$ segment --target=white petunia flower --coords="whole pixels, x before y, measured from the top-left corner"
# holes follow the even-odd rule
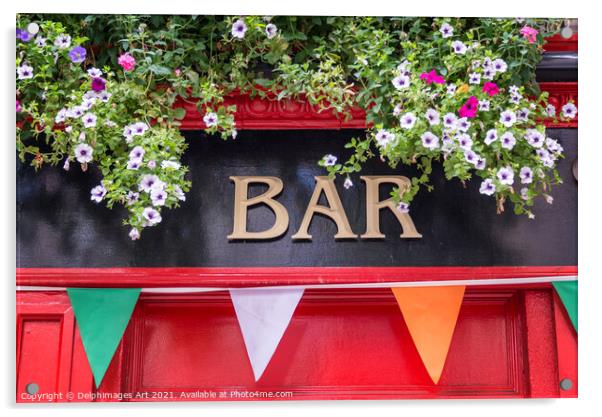
[[[521,181],[522,184],[528,184],[532,183],[533,179],[533,172],[531,168],[526,166],[525,166],[523,167],[522,167],[519,174]]]
[[[81,143],[75,147],[74,151],[74,155],[76,160],[81,163],[87,163],[93,160],[93,148],[87,144]]]
[[[130,161],[131,160],[136,160],[140,161],[144,156],[145,152],[144,148],[141,146],[137,146],[133,148],[129,154]]]
[[[451,84],[447,86],[446,91],[448,95],[451,95],[455,94],[456,90],[457,90],[457,86],[455,84]]]
[[[165,205],[167,195],[166,191],[160,188],[152,188],[151,193],[150,191],[150,196],[152,203],[153,206],[161,206]]]
[[[535,129],[528,129],[525,135],[525,138],[530,145],[535,148],[541,148],[543,145],[545,141],[545,135]]]
[[[453,51],[457,54],[465,54],[468,48],[467,47],[464,43],[458,40],[454,41],[451,44]]]
[[[440,116],[439,112],[432,108],[430,108],[426,111],[425,116],[431,126],[438,125],[440,122]]]
[[[491,129],[487,131],[484,141],[485,144],[489,145],[495,141],[497,140],[498,136],[497,130],[495,129]]]
[[[495,71],[493,68],[489,67],[484,67],[483,71],[482,76],[484,79],[491,80],[493,79],[495,75]]]
[[[265,28],[265,32],[268,39],[272,39],[273,38],[277,35],[278,29],[276,25],[271,23],[269,23]]]
[[[63,165],[63,169],[66,171],[69,171],[70,167],[70,161],[68,157],[67,158],[66,157]]]
[[[481,79],[481,75],[478,73],[474,72],[469,75],[469,84],[480,84]]]
[[[409,112],[404,114],[400,117],[400,126],[405,129],[411,129],[415,125],[416,121],[417,120],[413,112]]]
[[[465,160],[469,163],[475,165],[478,163],[479,157],[475,152],[471,150],[468,150],[464,152],[464,154]]]
[[[510,150],[514,147],[516,143],[516,140],[512,132],[507,131],[509,132],[506,132],[500,137],[501,145],[504,148]]]
[[[140,239],[140,233],[137,228],[132,228],[129,233],[129,236],[131,240],[136,240]]]
[[[156,167],[156,161],[152,160],[150,160],[149,162],[148,160],[147,167],[150,169],[155,169]]]
[[[411,63],[407,60],[402,61],[397,67],[397,71],[401,74],[404,74],[409,70],[410,64]]]
[[[401,113],[402,109],[402,105],[401,104],[397,104],[394,108],[393,113],[394,116],[398,117]]]
[[[337,161],[337,157],[333,155],[329,154],[328,154],[323,157],[323,162],[324,166],[333,166],[335,165]]]
[[[139,198],[139,192],[129,191],[126,197],[126,201],[127,205],[131,205],[135,203]]]
[[[142,191],[149,193],[152,189],[158,185],[164,184],[156,175],[150,174],[145,174],[140,181],[139,186],[139,190]]]
[[[481,170],[485,169],[486,167],[486,158],[481,157],[480,156],[475,165],[476,169]]]
[[[488,100],[479,100],[479,110],[484,111],[489,111],[490,109],[490,101]]]
[[[138,122],[131,125],[131,129],[132,135],[137,136],[145,135],[144,134],[149,128],[149,127],[146,123],[142,122]]]
[[[353,182],[352,181],[348,176],[345,180],[343,185],[345,189],[348,189],[352,187],[353,186]]]
[[[528,196],[529,190],[527,187],[523,187],[525,188],[521,188],[520,193],[521,198],[526,201],[527,200],[529,200],[529,194]]]
[[[428,132],[428,131],[421,135],[422,144],[424,147],[431,150],[437,148],[439,145],[439,138],[431,132]]]
[[[181,165],[180,163],[176,161],[164,160],[163,162],[162,160],[161,167],[164,169],[172,169],[176,170],[180,169]]]
[[[176,197],[177,198],[181,201],[186,201],[186,197],[184,192],[183,191],[180,186],[176,185],[174,185],[174,193]]]
[[[494,184],[492,179],[485,179],[481,184],[481,185],[479,190],[481,194],[484,194],[490,196],[496,191],[496,188]]]
[[[26,64],[22,64],[24,65],[19,66],[16,71],[17,75],[20,80],[33,78],[33,67],[30,66]]]
[[[97,116],[92,113],[87,113],[82,116],[82,121],[83,123],[85,128],[89,128],[97,126],[96,125],[97,120]]]
[[[57,114],[55,117],[55,123],[57,124],[62,123],[66,120],[67,114],[67,109],[63,108],[57,112]]]
[[[450,24],[446,23],[444,23],[441,27],[439,31],[441,32],[443,38],[448,38],[452,36],[454,31],[452,26]]]
[[[575,117],[577,113],[577,107],[572,103],[566,103],[562,108],[562,116],[566,118],[571,119],[575,118]]]
[[[141,164],[141,160],[137,159],[130,159],[127,164],[126,167],[128,170],[138,170],[140,167],[142,163]]]
[[[397,90],[405,89],[405,88],[409,87],[410,83],[410,79],[408,76],[404,75],[399,75],[392,80],[392,84],[394,85]]]
[[[548,104],[546,108],[546,112],[549,117],[555,117],[556,113],[556,108],[554,105],[550,104]]]
[[[97,68],[93,67],[87,70],[88,75],[92,78],[98,78],[102,77],[103,74],[101,70]]]
[[[68,35],[64,34],[60,34],[55,40],[54,45],[60,49],[64,49],[69,47],[71,44],[71,37]]]
[[[151,207],[147,207],[143,209],[142,215],[151,226],[159,223],[162,221],[162,217],[158,211]]]
[[[507,68],[507,63],[502,59],[498,58],[498,59],[493,60],[492,64],[493,68],[496,72],[502,73],[506,72]]]
[[[448,113],[444,115],[443,120],[444,127],[448,129],[455,129],[456,127],[457,119],[458,119],[455,114],[451,113]]]
[[[237,19],[233,24],[231,30],[231,35],[235,38],[240,39],[244,38],[246,32],[248,28],[247,27],[243,19]]]
[[[466,132],[469,128],[470,128],[471,124],[466,117],[461,117],[463,118],[458,119],[456,123],[456,127],[458,131]]]
[[[107,190],[102,184],[95,187],[91,190],[91,200],[96,202],[97,203],[101,202],[106,194],[107,194]]]
[[[456,139],[461,149],[465,150],[465,151],[473,149],[472,148],[473,142],[471,138],[468,134],[464,133],[456,135]]]
[[[517,119],[521,121],[528,121],[528,117],[530,112],[530,110],[526,108],[521,108],[517,113]]]
[[[516,115],[513,111],[509,110],[506,110],[500,114],[500,123],[501,123],[506,127],[511,127],[516,121]]]
[[[216,113],[210,112],[203,117],[203,120],[205,124],[208,128],[215,126],[218,124],[218,116]]]
[[[401,202],[400,202],[397,207],[397,210],[401,212],[402,213],[409,213],[409,207],[410,207],[409,203]]]
[[[499,169],[497,173],[497,177],[501,184],[510,185],[512,185],[514,181],[514,174],[513,170],[509,167],[504,167]]]
[[[43,37],[40,35],[38,35],[35,39],[34,41],[35,45],[39,47],[43,47],[46,45],[47,39]]]
[[[563,148],[557,141],[553,139],[548,137],[545,141],[546,146],[549,151],[558,154],[562,153],[564,149]]]
[[[395,137],[394,135],[387,131],[383,129],[380,129],[375,136],[375,139],[379,146],[384,147],[392,141]]]

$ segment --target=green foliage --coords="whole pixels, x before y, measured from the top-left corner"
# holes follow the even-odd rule
[[[38,169],[45,164],[72,166],[78,161],[78,146],[85,144],[93,148],[90,162],[79,156],[82,170],[92,164],[102,172],[104,189],[92,194],[92,200],[126,205],[130,215],[124,222],[132,227],[131,237],[136,239],[143,227],[157,225],[157,217],[150,221],[144,209],[162,210],[179,206],[190,186],[181,158],[186,146],[177,126],[186,113],[173,105],[178,98],[195,101],[201,117],[216,119],[205,130],[226,139],[236,136],[235,106],[225,106],[223,97],[237,91],[268,100],[305,99],[322,111],[334,111],[339,117],[349,119],[352,107],[364,108],[369,127],[364,138],[354,138],[345,146],[353,153],[345,162],[319,161],[333,175],[349,175],[360,171],[364,162],[377,155],[393,167],[416,164],[420,172],[405,195],[393,194],[398,200],[408,204],[421,188],[428,188],[433,160],[442,161],[447,179],[470,180],[474,175],[493,180],[499,210],[507,199],[513,202],[516,212],[532,215],[529,209],[535,197],[544,193],[560,179],[549,160],[545,160],[524,138],[533,129],[546,132],[539,122],[546,114],[546,94],[539,95],[533,71],[541,58],[543,39],[558,29],[558,21],[479,18],[447,19],[423,18],[327,17],[256,17],[124,15],[18,15],[16,28],[25,29],[31,21],[40,24],[38,38],[17,41],[16,67],[31,66],[33,77],[18,77],[17,152]],[[443,123],[431,126],[424,115],[428,109],[456,114],[471,96],[490,102],[490,111],[479,111],[465,132],[473,139],[472,151],[487,162],[480,170],[466,160],[465,150],[456,145],[441,145],[445,136],[457,142],[458,129],[443,129]],[[497,177],[500,168],[511,167],[516,175],[525,165],[533,169],[535,179],[519,193],[512,184],[503,184]],[[496,73],[493,79],[469,84],[472,71],[483,75],[485,62],[501,58],[507,65],[507,70]],[[513,133],[517,144],[511,149],[502,148],[500,139],[488,145],[483,140],[489,129]],[[92,79],[86,69],[99,68],[106,83],[105,96],[90,91]],[[503,110],[517,111],[528,109],[528,116],[507,128],[499,120]],[[151,174],[167,197],[157,200],[139,184]],[[84,63],[73,63],[68,52],[77,45],[85,46],[87,53]],[[427,83],[419,77],[433,70],[445,79],[445,84]],[[530,43],[520,32],[525,25],[539,29],[536,42]],[[481,90],[484,81],[495,81],[501,92],[490,97]],[[399,117],[411,112],[417,119],[412,129],[402,128]],[[439,138],[438,148],[425,147],[422,137],[428,131]],[[132,70],[119,66],[118,58],[127,52],[136,62]],[[60,48],[54,42],[61,33],[71,35],[70,47]],[[78,108],[97,117],[93,125],[72,112]],[[247,28],[242,37],[233,36],[233,24],[242,20]],[[131,153],[140,146],[145,153],[133,170]],[[408,76],[409,86],[399,89],[391,82],[400,75]],[[454,53],[451,42],[460,40],[468,46],[464,54]],[[146,127],[141,134],[128,134],[127,128],[137,123]],[[453,36],[444,37],[440,30],[445,23],[453,26]],[[516,86],[520,98],[509,103],[511,86]],[[457,88],[452,94],[446,91],[451,84]],[[558,148],[550,158],[562,157]]]

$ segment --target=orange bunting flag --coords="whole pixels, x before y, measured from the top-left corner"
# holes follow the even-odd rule
[[[434,286],[430,287],[403,287],[391,288],[403,315],[406,324],[422,360],[433,382],[437,384],[441,376],[450,345],[465,291],[465,286]]]

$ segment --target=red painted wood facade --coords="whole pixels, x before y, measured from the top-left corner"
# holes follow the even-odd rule
[[[440,384],[432,384],[412,341],[391,291],[387,289],[307,289],[281,342],[261,381],[255,383],[233,307],[226,291],[188,294],[142,293],[128,327],[100,388],[96,390],[65,287],[228,287],[239,286],[481,279],[577,275],[576,267],[309,268],[122,268],[100,269],[17,269],[17,285],[24,287],[17,292],[16,398],[18,402],[32,402],[23,394],[28,383],[37,383],[41,393],[57,393],[63,396],[55,401],[109,401],[109,393],[123,393],[126,401],[231,400],[259,399],[252,393],[272,393],[268,399],[506,398],[552,397],[577,397],[577,335],[550,283],[485,286],[468,286]],[[329,113],[318,113],[306,103],[251,100],[244,95],[227,98],[237,106],[237,126],[241,129],[333,129],[366,127],[362,110],[355,110],[351,121],[341,121]],[[550,102],[558,106],[570,100],[577,101],[577,82],[541,83],[542,90],[550,91]],[[193,103],[181,103],[188,110],[181,129],[198,129],[204,127]],[[547,48],[567,51],[577,44],[558,40]],[[563,378],[572,380],[571,389],[559,389]],[[77,393],[104,394],[106,398],[79,397]],[[53,287],[43,291],[28,291],[28,286]],[[554,127],[578,127],[576,120]]]

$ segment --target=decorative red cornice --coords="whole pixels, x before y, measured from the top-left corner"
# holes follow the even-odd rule
[[[559,33],[553,36],[546,39],[546,43],[544,46],[544,50],[547,52],[578,52],[578,36],[579,35],[575,34],[569,38],[564,38]]]
[[[236,111],[235,116],[237,129],[242,130],[256,129],[261,130],[323,129],[335,130],[342,129],[366,129],[365,112],[359,108],[354,108],[351,112],[351,119],[345,121],[342,115],[337,116],[331,111],[320,111],[314,106],[305,101],[297,101],[289,99],[284,100],[252,98],[248,95],[234,94],[226,98],[224,105],[236,105]],[[550,93],[549,102],[555,105],[559,112],[561,106],[571,100],[577,103],[577,82],[541,82],[539,88]],[[187,113],[181,123],[181,130],[197,130],[205,128],[202,118],[197,109],[195,100],[185,101],[181,99],[174,106],[184,108]],[[546,121],[546,127],[577,127],[577,118],[568,122],[560,122]]]
[[[351,284],[374,282],[399,282],[461,280],[474,280],[577,275],[577,266],[487,266],[480,267],[443,266],[439,267],[224,267],[198,268],[192,267],[120,268],[16,268],[16,286],[71,287],[232,287],[278,285]]]

